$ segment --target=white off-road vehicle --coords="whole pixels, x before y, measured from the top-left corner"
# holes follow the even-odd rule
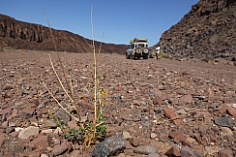
[[[149,55],[148,42],[146,38],[134,38],[134,39],[130,41],[130,48],[126,50],[126,58],[129,59],[131,58],[136,59],[141,59],[139,58],[143,57],[143,59],[148,59]]]

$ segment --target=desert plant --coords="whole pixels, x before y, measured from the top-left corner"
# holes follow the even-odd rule
[[[85,130],[80,127],[79,129],[71,128],[67,131],[66,136],[66,138],[76,141],[79,140],[83,141],[83,130]]]
[[[57,47],[45,10],[44,11],[52,38],[56,53],[57,53],[58,60],[61,72],[62,72],[62,78],[60,78],[58,73],[55,69],[50,53],[48,55],[52,69],[61,87],[65,93],[75,110],[76,110],[77,116],[74,115],[69,112],[56,98],[49,89],[44,81],[43,82],[44,85],[47,90],[51,96],[61,108],[71,116],[77,122],[79,129],[65,127],[63,126],[66,131],[66,137],[69,138],[82,141],[82,143],[84,147],[88,147],[96,141],[104,137],[106,128],[105,121],[104,117],[103,119],[102,109],[104,101],[106,95],[104,91],[100,91],[100,81],[97,72],[97,64],[95,44],[94,37],[92,15],[93,8],[92,6],[91,12],[91,16],[92,38],[92,45],[90,45],[92,51],[94,55],[94,71],[93,75],[94,89],[93,87],[94,93],[94,120],[92,121],[83,121],[81,120],[80,111],[78,107],[77,106],[77,102],[80,100],[76,100],[75,97],[73,89],[73,82],[72,78],[69,80],[67,80],[65,69],[60,58],[59,51],[58,53]],[[56,124],[62,127],[62,126],[59,122],[61,121],[59,120],[55,120]],[[99,49],[100,52],[102,44],[101,42]],[[103,98],[100,96],[103,95]]]
[[[60,119],[57,118],[53,115],[49,113],[49,117],[53,120],[57,127],[61,128],[62,129],[66,129],[67,128],[65,124],[62,123]]]

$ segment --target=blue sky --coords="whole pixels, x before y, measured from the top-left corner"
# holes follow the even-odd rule
[[[196,4],[199,0],[123,0],[0,0],[0,14],[4,14],[12,17],[18,20],[48,26],[47,21],[44,14],[43,7],[45,8],[51,27],[56,29],[69,31],[89,39],[92,39],[92,35],[90,19],[92,4],[93,6],[93,16],[94,34],[95,40],[107,43],[122,44],[129,44],[130,39],[137,37],[143,37],[148,38],[150,47],[158,42],[162,33],[178,22],[182,17],[190,11],[192,5]]]

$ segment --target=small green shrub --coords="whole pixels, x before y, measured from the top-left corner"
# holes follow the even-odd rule
[[[65,132],[65,137],[70,140],[80,142],[78,143],[83,143],[85,146],[93,144],[98,140],[100,140],[104,139],[106,131],[106,126],[105,121],[106,121],[103,117],[102,111],[102,107],[104,102],[102,99],[100,105],[99,110],[99,114],[97,119],[96,120],[96,128],[94,129],[94,123],[88,120],[83,123],[83,124],[77,126],[79,127],[78,129],[70,127],[65,124],[63,124],[63,122],[55,116],[49,113],[49,117],[53,120],[56,125]],[[93,137],[92,140],[89,138]],[[104,90],[103,92],[100,92],[103,94]],[[94,132],[95,129],[96,130],[95,133]]]
[[[79,129],[71,128],[70,128],[66,134],[66,138],[73,140],[77,140],[75,141],[80,140],[82,141],[83,139],[83,131],[81,127]]]
[[[54,122],[57,126],[58,127],[62,129],[66,129],[68,127],[66,125],[62,123],[60,119],[56,118],[56,117],[49,113],[49,116]]]
[[[101,140],[104,139],[106,130],[106,125],[104,123],[105,120],[103,119],[101,119],[97,121],[96,130],[95,135],[93,132],[94,130],[94,123],[89,121],[87,121],[82,125],[84,126],[80,126],[78,129],[72,128],[67,129],[66,135],[65,136],[66,138],[79,143],[82,143],[85,147],[92,144],[95,144],[97,140]],[[92,140],[91,142],[91,137],[93,137]],[[94,134],[94,138],[93,135],[93,133]]]
[[[81,139],[82,140],[84,145],[86,146],[90,146],[92,144],[96,144],[94,143],[98,140],[100,140],[104,139],[106,130],[105,119],[101,117],[103,116],[101,115],[100,114],[96,121],[96,127],[94,127],[94,123],[92,122],[86,121],[83,126],[84,126],[84,128],[80,128],[82,134]],[[95,132],[93,131],[96,130]]]

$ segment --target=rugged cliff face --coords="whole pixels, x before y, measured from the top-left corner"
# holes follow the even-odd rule
[[[159,43],[162,49],[167,53],[169,53],[173,56],[179,58],[187,57],[188,58],[192,58],[211,59],[221,57],[231,60],[236,54],[236,0],[200,0],[196,5],[192,6],[190,12],[183,17],[180,22],[173,26],[168,30],[162,34],[161,38]]]
[[[55,46],[54,46],[52,38],[50,34],[49,28],[41,25],[33,24],[19,21],[15,19],[5,15],[0,15],[0,45],[3,47],[10,47],[18,49],[22,49],[43,50],[55,50]],[[89,44],[91,44],[91,40],[85,39],[78,35],[65,31],[52,29],[52,31],[58,51],[76,52],[83,53],[91,52],[91,47],[90,49]],[[129,47],[126,45],[104,44],[103,43],[101,52],[106,53],[111,53],[113,52],[125,54],[125,50]],[[95,42],[95,45],[98,51],[101,43],[99,42]]]

